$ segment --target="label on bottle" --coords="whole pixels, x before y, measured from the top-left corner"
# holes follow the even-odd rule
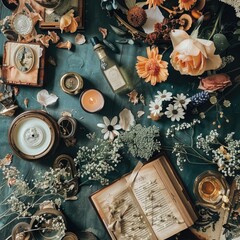
[[[106,70],[104,70],[104,72],[108,80],[114,91],[118,90],[119,89],[124,86],[126,85],[125,81],[122,76],[119,70],[115,64],[114,66],[113,66]]]

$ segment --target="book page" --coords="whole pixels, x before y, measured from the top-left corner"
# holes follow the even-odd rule
[[[97,193],[97,197],[96,195],[92,197],[95,205],[110,234],[113,239],[124,240],[128,239],[141,240],[149,240],[156,239],[156,237],[153,239],[150,228],[146,223],[146,217],[142,213],[141,209],[139,209],[138,204],[131,191],[131,190],[126,187],[127,183],[125,179],[121,179],[121,183],[117,182],[115,188],[107,188],[102,192]]]
[[[187,227],[181,215],[176,206],[177,203],[174,200],[174,196],[171,196],[169,192],[164,185],[160,177],[153,164],[149,163],[142,168],[134,182],[133,189],[136,197],[140,205],[158,238],[165,239],[181,231]]]

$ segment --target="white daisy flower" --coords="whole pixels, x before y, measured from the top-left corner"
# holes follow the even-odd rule
[[[113,117],[111,121],[105,116],[103,118],[103,122],[105,123],[99,123],[96,125],[100,128],[102,128],[101,132],[104,134],[104,139],[110,139],[112,141],[115,137],[119,135],[119,133],[120,132],[116,131],[121,129],[121,127],[118,123],[117,125],[118,120],[117,116]]]
[[[190,98],[186,98],[188,97],[186,96],[182,93],[181,94],[177,94],[177,96],[175,96],[173,101],[177,107],[181,107],[185,109],[187,108],[187,106],[191,100]]]
[[[149,108],[150,113],[153,115],[160,115],[161,113],[162,108],[161,103],[162,102],[156,99],[155,101],[150,101]]]
[[[172,98],[172,93],[171,92],[167,92],[167,90],[163,90],[163,92],[157,91],[157,94],[159,94],[155,96],[156,98],[156,100],[158,100],[162,102],[163,101],[170,101]]]
[[[175,106],[177,105],[169,104],[167,108],[165,109],[169,110],[165,112],[165,115],[169,118],[171,118],[171,121],[180,121],[180,119],[184,119],[185,112],[184,112],[183,108],[179,107]]]

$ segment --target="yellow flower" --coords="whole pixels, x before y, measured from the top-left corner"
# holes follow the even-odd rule
[[[162,60],[162,55],[158,54],[159,51],[157,47],[150,49],[150,47],[147,47],[147,54],[148,58],[143,57],[141,56],[137,56],[138,63],[137,61],[136,66],[137,72],[140,78],[145,78],[146,83],[147,82],[151,82],[151,85],[155,86],[157,82],[161,82],[166,81],[169,74],[168,71],[167,66],[168,68],[168,64],[167,62]]]
[[[160,5],[165,1],[163,0],[147,0],[146,3],[147,5],[148,3],[148,8],[151,8],[153,5],[154,9],[155,7]]]
[[[182,11],[182,9],[187,10],[189,10],[193,5],[196,1],[197,0],[179,0],[179,7]]]

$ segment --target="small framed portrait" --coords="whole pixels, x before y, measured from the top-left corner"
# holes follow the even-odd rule
[[[15,54],[14,61],[15,59],[15,65],[18,70],[25,73],[29,72],[32,68],[34,64],[35,60],[34,54],[31,48],[27,46],[20,46],[17,50]]]
[[[45,49],[42,45],[35,43],[23,43],[17,42],[9,41],[4,44],[3,64],[2,69],[2,77],[5,84],[27,85],[32,86],[41,87],[43,84],[44,76],[45,54]]]

